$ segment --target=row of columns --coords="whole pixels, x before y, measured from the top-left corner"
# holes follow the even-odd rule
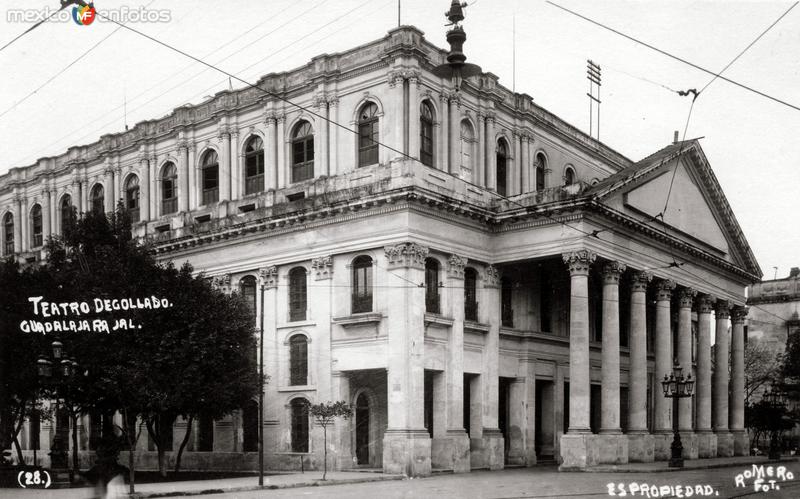
[[[672,431],[672,411],[670,402],[661,395],[660,377],[672,371],[671,301],[675,283],[668,280],[656,281],[655,376],[654,433],[664,435],[649,452],[636,435],[646,435],[647,362],[646,341],[646,289],[652,277],[647,272],[635,272],[632,279],[630,317],[630,389],[629,409],[631,446],[621,440],[619,370],[619,277],[627,268],[620,262],[606,262],[602,269],[603,285],[602,308],[602,385],[600,436],[617,436],[612,439],[594,439],[590,438],[590,380],[588,275],[596,255],[586,249],[563,254],[563,259],[570,271],[570,408],[568,433],[562,440],[563,468],[581,468],[604,462],[616,463],[668,458],[668,436]],[[678,343],[677,360],[687,373],[692,373],[692,308],[696,303],[698,315],[696,386],[697,424],[693,424],[691,398],[681,399],[679,407],[679,429],[687,434],[689,458],[742,454],[748,450],[744,433],[744,348],[743,325],[746,315],[745,307],[733,307],[732,364],[729,419],[728,352],[727,334],[730,303],[707,295],[699,296],[692,288],[683,287],[678,290]],[[711,312],[717,308],[716,351],[717,366],[712,385],[710,339],[711,335]],[[712,401],[717,415],[712,423]]]

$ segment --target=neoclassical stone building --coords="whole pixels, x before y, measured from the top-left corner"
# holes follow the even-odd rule
[[[242,294],[254,309],[256,325],[265,327],[261,351],[269,378],[264,416],[267,467],[282,469],[321,466],[322,437],[299,401],[345,400],[356,408],[352,420],[337,422],[328,453],[338,469],[362,466],[423,476],[433,469],[469,470],[556,461],[564,468],[668,459],[672,420],[671,405],[662,395],[659,380],[671,370],[673,356],[698,379],[694,397],[679,407],[686,451],[693,458],[747,453],[743,424],[743,335],[745,287],[762,275],[698,141],[676,142],[639,161],[630,160],[535,104],[529,95],[509,92],[489,71],[466,79],[458,86],[432,72],[448,55],[409,26],[392,29],[384,38],[341,53],[322,55],[292,71],[266,75],[254,87],[222,92],[200,104],[181,106],[168,115],[10,171],[0,178],[0,249],[28,263],[42,258],[42,241],[61,230],[70,208],[110,211],[120,199],[134,215],[136,235],[151,242],[160,259],[190,262],[226,289]],[[257,406],[250,406],[222,421],[202,421],[183,461],[187,469],[256,467]],[[101,426],[87,417],[80,429],[82,449],[89,460],[93,432]],[[43,421],[39,444],[45,449],[55,428]],[[38,424],[26,428],[22,446],[35,445]],[[156,463],[143,438],[140,460],[146,466]],[[711,335],[715,335],[717,370],[711,371]],[[174,428],[175,449],[185,432],[185,423]],[[728,377],[728,348],[733,364]]]

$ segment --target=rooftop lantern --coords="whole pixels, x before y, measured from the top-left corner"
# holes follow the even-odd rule
[[[466,63],[466,57],[463,51],[463,46],[466,40],[466,34],[463,28],[458,24],[465,18],[464,9],[468,3],[456,0],[452,0],[450,8],[444,15],[451,22],[445,26],[454,26],[446,34],[447,41],[450,45],[450,50],[447,56],[447,63],[438,66],[432,71],[436,76],[452,79],[456,90],[460,90],[460,85],[463,78],[478,75],[482,73],[481,68],[474,64]]]

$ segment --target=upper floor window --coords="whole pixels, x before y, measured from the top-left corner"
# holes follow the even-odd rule
[[[105,209],[104,192],[104,187],[100,184],[96,184],[92,189],[90,194],[91,202],[91,208],[94,213],[103,213]]]
[[[130,175],[126,181],[125,188],[125,206],[130,216],[132,222],[138,222],[140,213],[140,189],[138,176],[134,175]]]
[[[507,172],[508,150],[505,140],[500,139],[497,144],[496,157],[496,173],[497,193],[502,196],[506,196],[507,190]]]
[[[4,255],[10,255],[14,253],[14,221],[12,213],[8,213],[4,216],[3,223],[3,241]]]
[[[473,147],[475,142],[473,128],[469,121],[463,120],[460,127],[460,150],[461,178],[471,181],[472,177],[473,163]]]
[[[205,153],[201,162],[202,178],[202,204],[207,205],[218,201],[219,187],[219,171],[218,156],[216,151],[210,150]]]
[[[306,320],[307,298],[307,273],[305,268],[301,267],[296,267],[289,272],[289,321],[297,321]]]
[[[352,292],[352,313],[360,313],[372,311],[373,262],[369,256],[359,256],[353,261]]]
[[[291,451],[305,453],[309,451],[309,415],[308,404],[306,400],[301,398],[295,398],[290,402],[291,420]]]
[[[477,284],[477,271],[473,268],[469,267],[465,269],[464,276],[464,285],[465,299],[464,306],[465,320],[474,321],[478,320]]]
[[[162,215],[171,214],[177,212],[177,170],[173,162],[167,162],[162,169],[161,182],[162,206]]]
[[[372,102],[368,102],[362,108],[359,114],[358,128],[359,136],[359,154],[358,167],[366,166],[378,163],[379,122],[378,117],[378,106]]]
[[[256,280],[254,276],[249,275],[242,278],[239,283],[240,292],[250,312],[254,322],[255,322],[257,310],[256,300],[257,296],[256,289]]]
[[[43,229],[42,210],[41,205],[35,204],[31,211],[31,246],[35,248],[43,245]]]
[[[295,386],[308,384],[308,340],[303,334],[294,334],[289,341],[290,349],[289,356],[290,378],[290,385]]]
[[[292,136],[292,182],[299,182],[313,178],[314,172],[314,138],[312,126],[308,121],[301,121],[295,127]]]
[[[74,224],[76,217],[73,208],[71,200],[71,196],[67,194],[63,196],[61,202],[60,206],[61,226],[61,234],[66,236],[66,231]]]
[[[501,279],[501,325],[505,327],[513,327],[514,325],[513,315],[512,290],[512,284],[510,280],[505,277]]]
[[[420,160],[424,165],[433,166],[434,143],[433,142],[433,110],[431,104],[426,101],[421,104],[420,113]]]
[[[264,190],[264,150],[262,138],[254,136],[248,140],[245,150],[245,194],[250,194],[260,192]]]
[[[440,313],[439,279],[439,264],[437,260],[433,258],[428,258],[425,262],[425,287],[426,291],[425,295],[426,303],[426,312],[438,314]]]
[[[565,170],[564,177],[564,185],[567,186],[572,185],[575,181],[575,172],[573,168],[568,166]]]
[[[545,189],[545,179],[546,159],[542,153],[536,154],[535,173],[536,190],[540,191]]]

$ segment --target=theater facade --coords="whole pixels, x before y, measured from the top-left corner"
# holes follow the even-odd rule
[[[529,95],[510,92],[490,71],[456,82],[433,75],[433,68],[444,63],[447,52],[429,43],[418,29],[404,25],[376,41],[339,53],[321,55],[295,70],[265,75],[253,87],[220,92],[200,104],[182,106],[165,115],[0,176],[0,250],[26,263],[41,260],[46,237],[60,232],[71,209],[112,211],[120,199],[133,215],[135,235],[151,243],[160,260],[188,261],[228,292],[241,293],[255,311],[255,324],[265,332],[260,351],[269,377],[263,410],[267,469],[322,468],[322,430],[311,421],[301,401],[347,401],[355,414],[329,431],[329,458],[337,470],[364,467],[413,475],[556,462],[564,469],[669,459],[673,405],[662,394],[660,379],[672,370],[674,357],[696,380],[694,396],[681,402],[679,419],[687,458],[744,455],[749,450],[744,429],[744,356],[745,288],[762,274],[698,141],[676,141],[637,161],[629,159],[538,106]],[[255,403],[220,421],[200,421],[183,458],[184,469],[257,469],[258,407]],[[27,424],[19,437],[27,457],[35,446],[44,450],[68,420]],[[86,415],[78,425],[80,453],[89,464],[99,423]],[[140,443],[140,465],[156,467],[155,450],[144,437]],[[187,426],[180,420],[172,430],[176,452]],[[712,340],[717,363],[712,369]]]

